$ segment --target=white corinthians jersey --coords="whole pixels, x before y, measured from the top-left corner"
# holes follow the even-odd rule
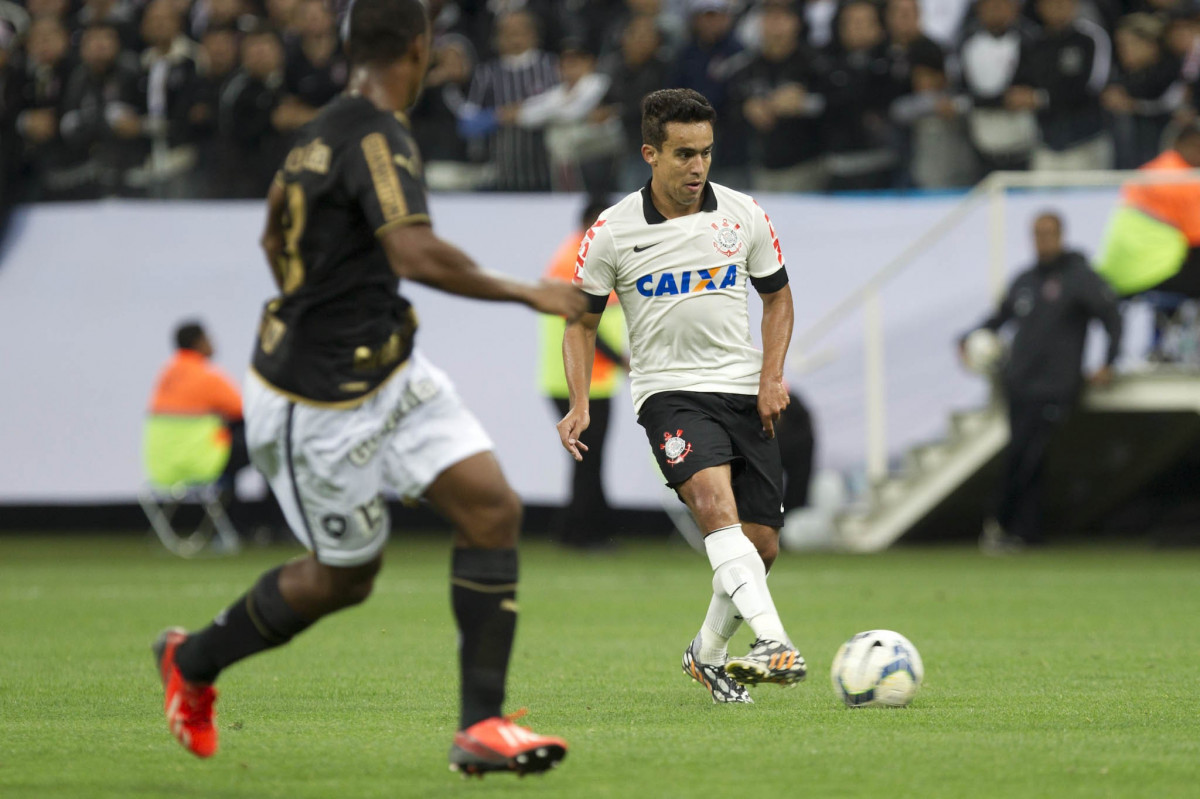
[[[592,312],[601,310],[610,292],[616,291],[627,320],[631,352],[631,389],[635,412],[651,394],[674,390],[757,395],[763,355],[753,344],[750,330],[747,283],[751,281],[760,293],[774,293],[788,284],[784,258],[770,219],[751,197],[710,182],[704,188],[700,212],[668,220],[653,206],[648,185],[607,210],[583,238],[576,265],[575,282],[590,296]]]

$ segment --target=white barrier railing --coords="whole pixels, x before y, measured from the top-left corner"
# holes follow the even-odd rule
[[[988,207],[988,283],[993,302],[999,302],[1007,287],[1006,222],[1006,195],[1012,189],[1062,189],[1101,188],[1135,184],[1144,185],[1200,182],[1200,169],[1185,171],[1152,171],[994,172],[971,189],[953,209],[815,322],[795,338],[793,365],[802,371],[808,371],[831,359],[831,354],[817,351],[817,345],[831,330],[861,308],[864,314],[864,384],[866,415],[866,472],[871,481],[882,479],[888,474],[887,393],[884,369],[885,357],[882,288],[944,238],[983,202]]]

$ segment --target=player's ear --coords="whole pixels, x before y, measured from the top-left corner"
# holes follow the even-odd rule
[[[653,167],[657,160],[658,152],[654,147],[648,144],[642,144],[641,153],[645,162]]]

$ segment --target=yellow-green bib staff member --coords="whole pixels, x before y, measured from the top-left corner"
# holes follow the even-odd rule
[[[551,532],[555,539],[568,546],[584,549],[604,548],[611,545],[608,503],[602,486],[603,451],[611,408],[611,400],[620,384],[620,371],[628,368],[625,322],[615,295],[610,295],[608,307],[597,333],[597,344],[589,388],[591,424],[586,434],[589,457],[582,462],[572,462],[573,468],[570,501],[554,518]],[[540,319],[540,385],[542,393],[550,399],[560,417],[569,411],[569,392],[562,361],[562,345],[565,323],[562,317],[543,315]],[[608,207],[604,200],[591,200],[580,217],[580,228],[563,241],[549,263],[543,277],[548,280],[572,282],[582,240],[597,218]]]

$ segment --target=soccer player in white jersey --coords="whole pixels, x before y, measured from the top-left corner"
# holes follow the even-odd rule
[[[782,521],[782,466],[773,426],[789,402],[782,372],[793,324],[793,304],[782,252],[770,219],[751,197],[709,182],[715,112],[704,96],[692,90],[670,89],[652,93],[643,100],[642,153],[653,174],[648,184],[606,211],[586,234],[577,259],[576,282],[590,299],[589,311],[565,330],[563,351],[571,408],[557,426],[562,444],[577,460],[586,456],[585,432],[589,426],[588,387],[597,328],[609,293],[615,290],[626,313],[631,351],[631,387],[635,409],[668,485],[675,489],[705,533],[705,546],[714,572],[711,601],[701,629],[684,654],[683,671],[710,690],[714,702],[751,702],[744,685],[767,682],[790,685],[805,678],[806,664],[784,630],[765,579],[775,558]],[[763,301],[762,352],[752,344],[748,310],[748,282]],[[728,642],[744,620],[757,636],[748,655],[728,658]]]

